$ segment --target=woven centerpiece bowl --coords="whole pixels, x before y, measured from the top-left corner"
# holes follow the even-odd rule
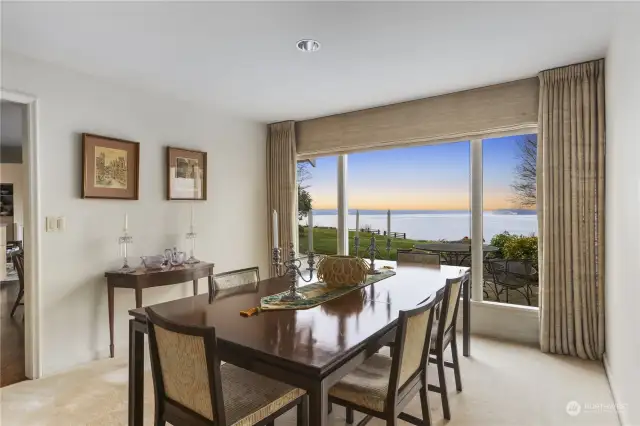
[[[368,265],[363,259],[352,256],[331,255],[325,257],[318,263],[317,270],[318,279],[323,282],[329,287],[334,288],[355,286],[364,283],[367,277]]]

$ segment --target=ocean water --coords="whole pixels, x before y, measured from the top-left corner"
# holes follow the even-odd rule
[[[471,237],[471,215],[467,212],[412,212],[404,211],[392,212],[391,223],[391,232],[407,233],[407,238],[425,240],[457,240],[467,237]],[[503,214],[492,212],[484,212],[483,217],[483,238],[488,242],[494,235],[507,231],[513,234],[524,235],[537,235],[537,216],[533,214]],[[368,225],[373,229],[386,230],[386,214],[382,212],[360,211],[360,227]],[[333,211],[314,211],[313,220],[315,226],[337,227],[337,214]],[[350,229],[355,229],[355,212],[350,212],[348,219],[348,225]],[[304,219],[300,223],[305,226],[308,219]]]

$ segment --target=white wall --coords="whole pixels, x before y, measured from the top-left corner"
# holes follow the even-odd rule
[[[106,287],[103,275],[106,270],[119,266],[117,238],[121,232],[124,212],[129,213],[129,227],[134,239],[132,250],[135,263],[140,255],[157,254],[174,245],[186,249],[184,236],[188,228],[190,202],[165,201],[165,146],[171,145],[208,151],[208,201],[196,203],[198,241],[197,256],[215,262],[217,272],[258,264],[266,275],[267,246],[264,229],[266,221],[265,170],[265,126],[233,117],[195,105],[121,86],[96,78],[3,52],[3,89],[28,93],[39,98],[39,146],[41,206],[43,216],[65,216],[67,229],[61,233],[42,233],[42,331],[42,372],[46,375],[108,354],[109,343]],[[140,142],[140,201],[101,200],[84,200],[80,198],[81,176],[81,132],[88,132]],[[116,356],[126,356],[128,310],[135,305],[133,291],[116,288]],[[190,284],[144,290],[143,301],[145,305],[191,295]],[[200,292],[206,292],[206,282],[200,281]]]
[[[606,364],[610,382],[616,403],[625,405],[619,414],[625,425],[640,425],[640,313],[640,261],[640,31],[640,5],[619,5],[620,10],[606,60],[606,105],[607,111],[606,190]]]

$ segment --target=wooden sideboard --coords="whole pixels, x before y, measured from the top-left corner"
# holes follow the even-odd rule
[[[201,262],[193,265],[184,265],[163,270],[147,270],[143,268],[138,269],[134,272],[125,274],[117,272],[106,272],[105,276],[107,280],[108,292],[108,306],[110,341],[110,355],[113,359],[115,353],[114,342],[114,288],[126,288],[133,289],[135,293],[136,308],[142,307],[142,290],[146,288],[156,287],[177,284],[193,281],[193,293],[197,296],[198,283],[198,279],[207,277],[209,294],[213,293],[213,273],[214,263]]]

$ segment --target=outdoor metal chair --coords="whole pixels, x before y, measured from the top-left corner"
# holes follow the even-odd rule
[[[518,293],[523,296],[529,306],[531,306],[531,299],[533,295],[533,287],[537,286],[538,279],[536,270],[534,267],[534,261],[529,259],[492,259],[484,262],[490,272],[493,280],[497,301],[500,302],[500,296],[504,291],[506,298],[506,303],[509,303],[509,291],[514,290]]]

